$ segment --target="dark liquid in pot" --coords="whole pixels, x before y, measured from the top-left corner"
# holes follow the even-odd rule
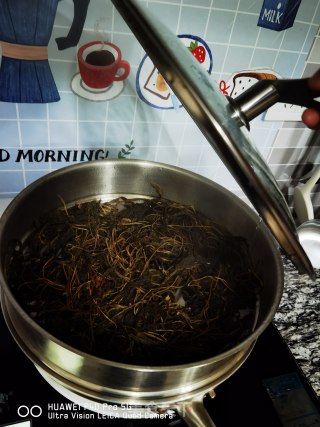
[[[102,50],[96,50],[91,52],[87,55],[85,60],[88,64],[96,66],[107,66],[112,64],[115,60],[114,56],[110,51],[101,49]]]
[[[256,317],[261,283],[254,271],[246,241],[241,237],[233,236],[226,230],[192,208],[160,198],[134,201],[121,198],[111,203],[88,202],[59,210],[44,218],[22,244],[15,245],[8,267],[8,281],[19,302],[34,320],[50,333],[73,347],[106,359],[142,365],[171,365],[194,362],[211,357],[233,347],[252,333]]]

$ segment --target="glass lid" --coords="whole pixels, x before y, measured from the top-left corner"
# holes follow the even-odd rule
[[[281,246],[301,273],[307,273],[310,277],[314,277],[314,271],[312,265],[298,239],[295,224],[288,206],[284,197],[278,186],[276,181],[269,168],[245,133],[241,128],[233,105],[212,81],[204,69],[188,50],[178,37],[169,30],[156,16],[152,15],[143,2],[135,0],[111,0],[170,87],[224,163],[273,234]]]

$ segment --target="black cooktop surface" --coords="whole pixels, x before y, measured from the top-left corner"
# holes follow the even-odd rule
[[[272,323],[259,338],[251,354],[241,368],[230,378],[216,388],[216,398],[205,397],[204,404],[217,427],[234,427],[239,424],[248,427],[320,427],[320,402],[313,390],[295,362],[294,358],[275,327]],[[150,426],[186,427],[185,422],[177,415],[163,419],[119,419],[101,415],[76,407],[70,407],[70,402],[51,387],[43,378],[13,340],[0,313],[0,426],[28,427],[82,426],[141,427]]]

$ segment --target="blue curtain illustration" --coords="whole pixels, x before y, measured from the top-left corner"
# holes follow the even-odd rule
[[[24,103],[46,103],[59,101],[60,97],[49,65],[47,47],[51,36],[59,0],[0,0],[0,40],[2,55],[0,70],[0,101]],[[57,47],[61,50],[76,45],[80,38],[85,20],[88,7],[90,0],[74,0],[74,17],[68,36],[56,39]]]

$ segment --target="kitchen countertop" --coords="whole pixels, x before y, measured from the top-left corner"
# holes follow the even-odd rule
[[[285,278],[284,279],[284,292],[278,309],[273,322],[281,334],[306,377],[317,395],[320,399],[320,269],[316,269],[316,281],[311,280],[307,275],[300,275],[293,264],[285,257],[283,257]]]
[[[307,275],[300,275],[293,264],[283,255],[284,271],[284,291],[282,299],[273,322],[284,339],[304,374],[317,395],[320,399],[320,270],[316,269],[316,281],[311,280]],[[10,202],[10,199],[0,199],[0,216]]]

